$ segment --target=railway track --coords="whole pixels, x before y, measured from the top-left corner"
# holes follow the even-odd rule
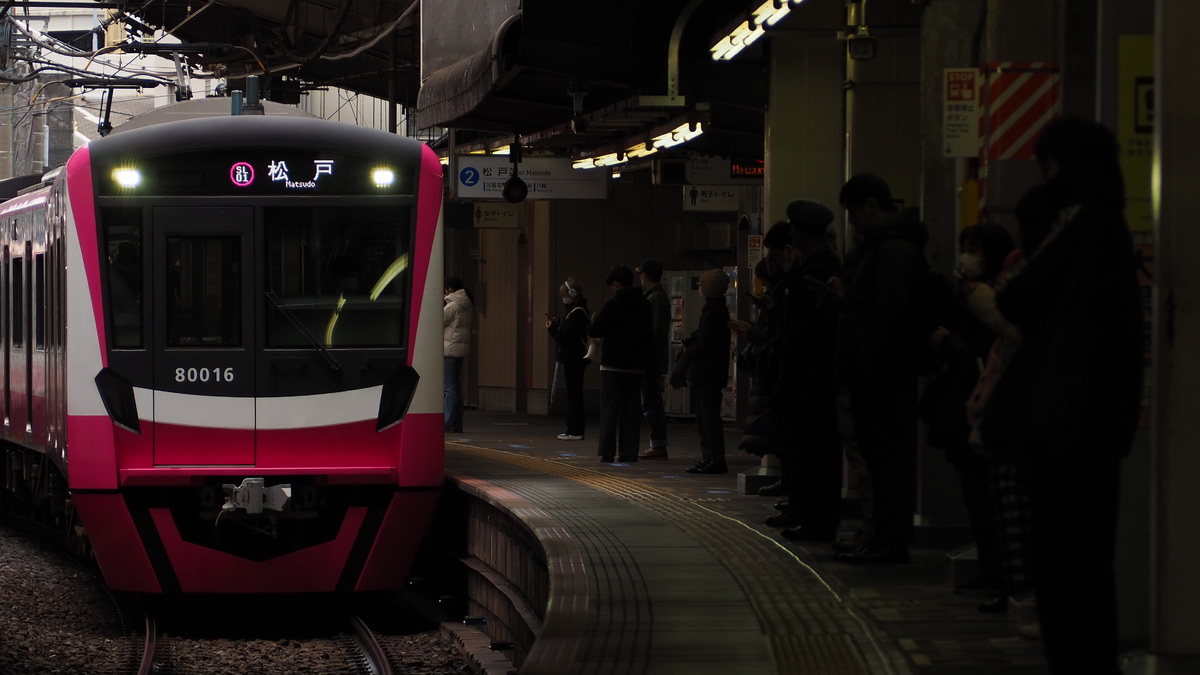
[[[350,618],[353,640],[361,656],[361,662],[357,661],[365,675],[392,675],[393,671],[390,660],[387,656],[381,644],[374,633],[360,617],[355,616]]]

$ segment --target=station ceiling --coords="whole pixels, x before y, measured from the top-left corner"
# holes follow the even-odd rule
[[[763,116],[767,91],[765,66],[754,54],[729,62],[713,62],[709,48],[760,5],[762,0],[485,0],[425,0],[426,17],[422,17],[422,0],[147,0],[117,4],[146,23],[171,33],[193,49],[185,57],[234,81],[251,74],[266,75],[265,96],[283,103],[293,102],[305,88],[333,86],[395,102],[416,113],[416,128],[455,129],[455,146],[468,149],[495,148],[519,139],[528,152],[593,157],[687,123],[702,123],[705,133],[688,144],[690,151],[749,159],[762,157]],[[471,6],[511,14],[493,30],[483,30],[472,53],[439,54],[443,36],[462,36],[477,20]],[[438,69],[421,62],[440,57]]]

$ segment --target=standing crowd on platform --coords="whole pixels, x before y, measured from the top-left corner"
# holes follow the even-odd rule
[[[853,238],[840,258],[831,245],[832,210],[814,201],[796,200],[764,236],[765,259],[753,270],[764,291],[754,298],[756,321],[731,320],[725,298],[731,278],[718,268],[700,276],[701,318],[676,364],[668,363],[670,304],[661,284],[662,263],[647,259],[638,268],[641,289],[628,266],[614,266],[605,281],[614,296],[589,318],[581,290],[571,278],[560,289],[568,316],[546,320],[566,376],[569,412],[563,440],[583,440],[582,381],[591,342],[599,341],[601,416],[597,448],[602,462],[667,459],[664,386],[690,386],[702,457],[689,474],[727,473],[720,407],[728,376],[731,330],[742,338],[736,364],[751,376],[742,450],[776,455],[781,480],[758,493],[783,497],[767,522],[789,540],[832,542],[835,561],[850,564],[907,564],[917,503],[919,428],[923,421],[927,443],[942,450],[957,473],[979,559],[980,578],[963,589],[990,595],[980,611],[1007,611],[1010,598],[1034,598],[1051,672],[1117,673],[1117,638],[1114,561],[1120,466],[1131,446],[1142,403],[1142,315],[1116,140],[1104,126],[1074,116],[1051,121],[1036,145],[1043,181],[1029,189],[1015,210],[1019,240],[999,225],[984,223],[961,230],[956,270],[949,276],[932,271],[924,253],[929,234],[915,209],[898,209],[887,182],[867,172],[850,177],[838,195]],[[851,538],[839,540],[843,462],[849,467],[860,497],[861,526]],[[641,449],[641,418],[650,422],[650,447]]]

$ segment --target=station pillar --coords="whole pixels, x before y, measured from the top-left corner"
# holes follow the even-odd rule
[[[1200,254],[1200,228],[1196,227],[1195,186],[1200,184],[1200,123],[1200,73],[1192,59],[1196,26],[1200,20],[1200,4],[1190,0],[1157,0],[1156,28],[1154,216],[1156,228],[1153,292],[1153,388],[1150,545],[1151,653],[1166,659],[1186,658],[1192,667],[1200,665],[1200,585],[1195,572],[1200,566],[1200,541],[1193,528],[1200,501],[1197,479],[1200,474],[1200,454],[1195,446],[1200,436],[1200,347],[1200,267],[1194,262]]]

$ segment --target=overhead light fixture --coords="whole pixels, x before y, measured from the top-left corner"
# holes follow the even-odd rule
[[[591,169],[601,167],[618,165],[628,162],[627,157],[622,153],[613,152],[594,157],[581,159],[574,161],[571,166],[575,169]]]
[[[739,25],[710,48],[713,60],[730,60],[765,35],[765,26],[773,26],[789,14],[792,8],[804,0],[767,0],[751,13],[751,17]]]
[[[572,167],[576,169],[590,169],[599,167],[619,165],[625,163],[630,159],[642,158],[654,154],[660,150],[676,146],[691,140],[703,134],[704,130],[702,122],[685,122],[671,130],[654,136],[650,140],[636,143],[628,147],[622,152],[614,152],[590,158],[580,159],[573,162]]]
[[[658,151],[658,148],[651,142],[647,142],[643,143],[639,143],[626,149],[625,154],[627,158],[634,159],[648,156]]]
[[[702,123],[698,122],[694,123],[684,123],[669,132],[656,136],[653,140],[653,145],[656,149],[669,148],[691,140],[701,135],[704,131]]]

